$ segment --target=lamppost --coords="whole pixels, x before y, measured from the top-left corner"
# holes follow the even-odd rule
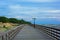
[[[35,27],[35,22],[36,18],[33,18],[34,22],[34,29]]]

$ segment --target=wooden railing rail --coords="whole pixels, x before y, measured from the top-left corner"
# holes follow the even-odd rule
[[[46,33],[51,37],[57,40],[60,40],[60,29],[55,28],[51,27],[44,26],[40,25],[35,25],[35,28],[39,28],[37,29],[41,30]],[[33,25],[32,24],[32,26],[33,26]]]
[[[20,33],[21,28],[22,29],[24,25],[19,25],[21,26],[17,26],[17,27],[6,32],[4,32],[0,33],[0,40],[12,40],[19,31]]]

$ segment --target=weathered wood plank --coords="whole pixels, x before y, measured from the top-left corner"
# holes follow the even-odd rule
[[[27,25],[25,26],[24,27],[19,33],[13,40],[54,40],[51,38],[43,32],[40,30],[34,28],[30,26]]]

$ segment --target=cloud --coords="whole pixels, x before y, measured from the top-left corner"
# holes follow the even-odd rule
[[[45,11],[44,12],[56,13],[60,13],[60,10],[47,10]]]
[[[44,18],[56,18],[60,17],[60,10],[58,10],[46,9],[46,10],[43,8],[40,9],[36,7],[29,7],[18,5],[9,5],[10,12],[9,15],[11,14],[12,16],[12,14],[16,15],[20,15],[20,16],[16,16],[17,18],[21,18],[19,17],[21,16],[22,17],[27,18],[31,17]]]
[[[13,17],[14,18],[23,19],[28,21],[32,20],[33,17],[37,18],[38,22],[41,20],[44,20],[44,23],[47,19],[48,20],[50,20],[51,18],[52,22],[54,21],[52,19],[59,20],[60,18],[60,5],[59,7],[60,2],[59,4],[60,0],[3,0],[1,1],[0,2],[0,15],[6,16],[10,18]],[[46,19],[46,20],[45,20],[45,19]]]
[[[60,0],[2,0],[2,1],[14,3],[17,2],[59,2]]]
[[[25,1],[28,1],[28,2],[51,2],[55,0],[25,0]],[[24,1],[24,0],[23,0]]]
[[[18,1],[29,2],[55,2],[60,0],[17,0]],[[16,1],[16,0],[15,0],[15,1]]]
[[[37,9],[33,7],[26,7],[19,5],[9,5],[10,12],[13,12],[13,14],[17,13],[17,14],[21,13],[19,14],[31,14],[36,12],[33,12]]]
[[[26,6],[21,6],[21,5],[9,5],[10,10],[14,12],[15,11],[15,14],[16,12],[18,13],[19,11],[20,13],[26,13],[26,14],[29,14],[30,13],[31,14],[31,13],[36,13],[36,12],[39,13],[39,12],[47,12],[47,13],[60,13],[60,10],[54,10],[50,8],[47,8],[47,7],[41,7],[40,9],[39,7],[26,7]],[[30,12],[32,12],[30,13]]]

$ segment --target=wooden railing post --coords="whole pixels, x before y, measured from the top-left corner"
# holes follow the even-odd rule
[[[49,27],[44,26],[40,25],[36,25],[36,29],[37,28],[48,34],[49,36],[57,40],[60,40],[60,29]]]
[[[12,40],[16,35],[22,28],[24,25],[21,25],[17,27],[6,32],[5,31],[3,35],[0,35],[2,40]]]

